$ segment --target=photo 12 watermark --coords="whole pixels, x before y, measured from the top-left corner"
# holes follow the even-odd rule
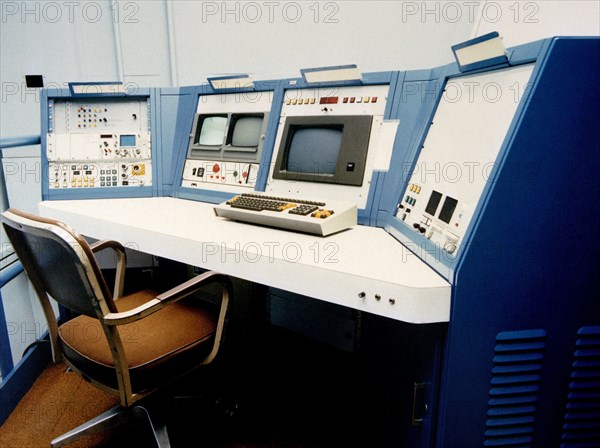
[[[422,103],[434,101],[439,97],[441,102],[452,103],[467,102],[473,104],[478,102],[491,103],[498,103],[502,100],[507,98],[512,102],[516,104],[528,97],[534,82],[527,82],[525,83],[516,81],[507,86],[494,81],[464,81],[460,83],[450,81],[445,84],[438,81],[433,81],[425,83],[421,82],[411,82],[404,85],[400,101],[404,104],[411,102],[416,98]]]
[[[256,264],[261,262],[272,264],[278,262],[293,263],[293,264],[302,262],[320,264],[334,264],[339,262],[338,256],[340,249],[339,244],[332,242],[315,242],[307,246],[294,242],[264,241],[250,241],[246,242],[203,242],[201,248],[201,258],[203,265],[214,261],[221,264],[242,263]]]
[[[129,1],[123,2],[71,1],[2,1],[0,4],[1,22],[5,24],[15,21],[22,23],[41,23],[60,24],[82,22],[95,24],[103,20],[110,20],[116,23],[138,23],[140,10],[142,3]]]
[[[423,1],[419,2],[411,1],[402,1],[401,23],[415,22],[424,23],[457,23],[463,21],[470,23],[480,20],[486,23],[497,23],[504,19],[515,23],[538,24],[541,8],[538,2],[526,1],[464,1],[460,2],[450,1]]]
[[[271,1],[258,2],[250,1],[224,1],[220,2],[210,1],[202,1],[201,6],[201,22],[205,24],[210,23],[230,23],[271,24],[279,22],[293,24],[310,22],[314,23],[335,24],[339,23],[341,3],[328,1],[324,2],[314,1],[287,2]]]

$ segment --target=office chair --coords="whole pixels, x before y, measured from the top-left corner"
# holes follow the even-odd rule
[[[39,298],[48,323],[53,362],[64,360],[70,368],[92,384],[120,397],[120,405],[52,441],[50,446],[59,447],[93,434],[119,426],[123,423],[141,419],[153,429],[153,439],[158,446],[170,446],[165,424],[154,424],[147,410],[137,402],[199,366],[209,364],[216,357],[224,333],[232,288],[229,277],[215,272],[207,272],[161,294],[148,289],[123,297],[126,256],[122,245],[114,241],[101,241],[90,245],[78,234],[63,223],[35,216],[10,208],[2,214],[3,226]],[[114,290],[112,295],[93,253],[111,248],[117,255],[117,266]],[[221,286],[221,303],[218,312],[199,306],[196,296],[180,301],[208,284],[216,284]],[[80,315],[59,326],[49,301],[49,296],[65,307]]]

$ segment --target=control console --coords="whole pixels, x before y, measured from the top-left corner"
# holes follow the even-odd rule
[[[464,237],[484,192],[495,180],[496,171],[499,167],[498,157],[519,103],[512,95],[503,95],[491,102],[479,89],[474,93],[455,98],[447,94],[442,97],[420,153],[398,205],[396,216],[418,234],[429,240],[446,255],[454,258],[464,241]],[[532,70],[531,64],[514,68],[461,77],[447,82],[446,92],[468,92],[472,86],[495,85],[505,93],[519,85],[523,90],[528,83]]]
[[[229,192],[233,193],[254,190],[258,174],[260,162],[272,101],[272,92],[260,92],[199,95],[188,143],[187,154],[182,174],[181,187],[185,188]]]
[[[151,140],[148,99],[117,98],[93,99],[70,99],[55,98],[48,101],[48,111],[49,121],[46,139],[46,155],[48,162],[49,189],[65,189],[152,186],[152,167]]]

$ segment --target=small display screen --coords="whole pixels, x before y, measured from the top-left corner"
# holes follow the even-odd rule
[[[337,104],[339,99],[338,97],[322,97],[320,100],[320,104]]]
[[[343,130],[343,126],[316,126],[314,127],[300,127],[294,130],[292,134],[287,155],[287,163],[286,167],[287,171],[294,173],[310,173],[331,175],[335,174],[342,141]]]
[[[444,222],[448,224],[450,223],[458,202],[456,199],[450,197],[446,197],[443,205],[439,215],[439,219]]]
[[[437,211],[440,202],[442,197],[442,194],[436,191],[432,191],[432,192],[425,210],[425,212],[429,214],[430,215],[434,216]]]
[[[210,116],[208,117],[199,117],[198,130],[197,128],[194,144],[210,146],[215,146],[223,144],[227,121],[227,117],[223,116]]]
[[[132,147],[136,146],[136,136],[134,135],[122,135],[121,134],[119,143],[121,147]]]
[[[234,127],[231,139],[231,145],[237,147],[257,147],[260,139],[263,121],[263,117],[248,116],[250,117],[241,117],[236,120],[234,124]]]

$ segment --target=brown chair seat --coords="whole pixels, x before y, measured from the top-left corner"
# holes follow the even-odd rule
[[[214,312],[199,304],[199,300],[192,298],[178,302],[136,322],[120,326],[118,330],[122,340],[129,367],[134,393],[159,386],[169,378],[169,370],[190,369],[207,356],[213,345],[216,326],[216,317]],[[118,387],[115,371],[114,360],[99,320],[82,315],[60,326],[59,331],[59,339],[62,349],[75,367],[90,378],[115,388]],[[159,294],[155,291],[147,289],[121,298],[115,302],[119,312],[128,311],[152,299]]]

